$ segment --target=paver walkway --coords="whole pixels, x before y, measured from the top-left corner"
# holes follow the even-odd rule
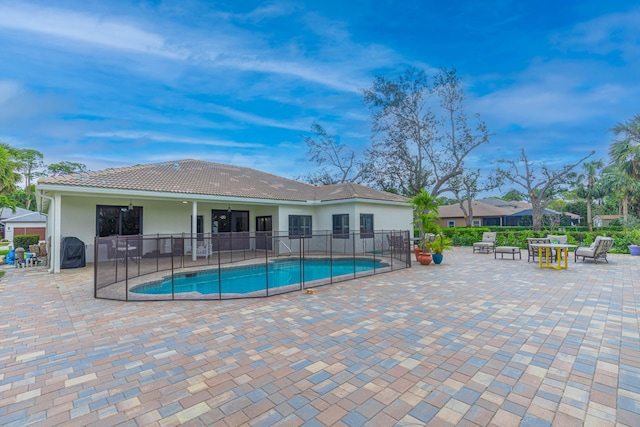
[[[503,426],[640,425],[640,257],[610,255],[610,264],[572,263],[567,271],[543,270],[525,260],[495,259],[492,254],[473,254],[470,247],[446,252],[443,265],[415,266],[411,269],[318,288],[313,296],[299,292],[263,299],[223,301],[124,302],[93,300],[91,268],[64,271],[54,276],[41,269],[8,270],[0,286],[0,425],[129,426],[161,425],[220,426],[325,425],[348,426],[434,425]]]

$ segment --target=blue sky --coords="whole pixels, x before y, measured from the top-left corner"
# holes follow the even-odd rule
[[[48,164],[63,161],[83,162],[91,170],[176,159],[193,158],[245,166],[292,178],[314,167],[305,160],[306,148],[302,140],[316,120],[358,152],[371,143],[371,120],[360,90],[371,85],[375,75],[393,76],[413,65],[432,73],[440,67],[456,67],[467,89],[467,113],[480,113],[493,135],[490,144],[478,149],[468,162],[471,167],[486,166],[495,158],[516,158],[523,147],[532,159],[560,165],[576,160],[593,149],[605,162],[612,126],[640,113],[640,6],[635,1],[545,1],[500,0],[447,2],[439,1],[220,1],[185,0],[175,1],[0,1],[0,140],[14,147],[40,149]]]

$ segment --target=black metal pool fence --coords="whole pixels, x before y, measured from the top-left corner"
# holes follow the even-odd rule
[[[292,236],[286,233],[214,233],[97,237],[94,243],[94,296],[98,298],[120,300],[147,300],[224,299],[268,296],[280,293],[307,289],[340,281],[407,268],[411,266],[412,251],[408,231],[376,231],[364,233],[356,232],[338,235],[327,231],[319,231],[303,236]],[[225,270],[245,267],[249,270],[260,269],[264,275],[264,285],[250,293],[240,294],[232,291],[204,293],[198,292],[185,292],[185,286],[177,287],[176,282],[183,282],[185,277],[203,274],[216,275],[219,289],[225,289]],[[278,263],[278,269],[290,267],[300,278],[299,282],[286,286],[269,282],[269,272]],[[305,278],[305,264],[312,260],[324,259],[329,267],[325,278]],[[331,266],[335,263],[345,264],[345,260],[353,260],[353,269],[343,270],[337,276]],[[140,291],[156,284],[159,289],[160,283],[164,283],[163,291],[154,293]],[[363,270],[355,266],[370,263],[371,269]]]

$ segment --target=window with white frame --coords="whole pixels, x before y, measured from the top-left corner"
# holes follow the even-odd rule
[[[453,220],[449,220],[448,223],[448,227],[450,228],[455,227],[455,221]]]
[[[481,226],[481,220],[472,220],[472,225],[473,227],[477,227]]]

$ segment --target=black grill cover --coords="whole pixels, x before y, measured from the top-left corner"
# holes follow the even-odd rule
[[[63,269],[76,268],[85,267],[85,245],[81,240],[75,237],[63,237],[61,244],[61,263],[60,268]]]

